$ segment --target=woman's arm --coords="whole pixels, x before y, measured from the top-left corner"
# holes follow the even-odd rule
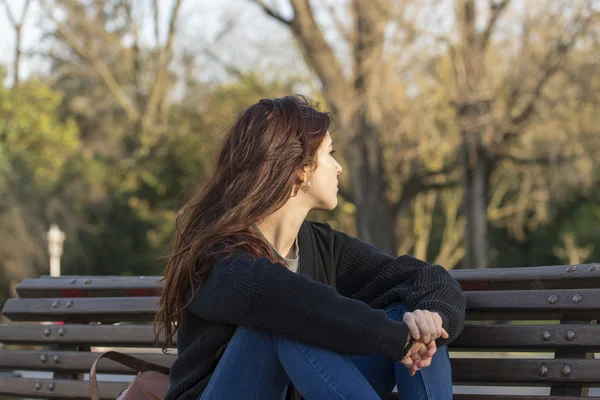
[[[461,333],[464,323],[466,301],[459,284],[442,266],[429,264],[410,256],[391,257],[373,246],[359,239],[350,237],[340,232],[334,231],[334,239],[338,272],[336,285],[338,290],[342,295],[365,302],[373,307],[381,308],[395,301],[404,301],[411,311],[420,309],[438,313],[442,318],[444,327],[449,335],[449,339],[437,339],[437,345],[441,346],[455,339]]]
[[[280,263],[273,263],[266,258],[253,259],[246,254],[215,263],[207,280],[203,282],[189,306],[189,311],[204,319],[262,330],[326,348],[340,353],[368,355],[378,352],[398,361],[406,354],[405,346],[408,336],[408,329],[405,323],[389,319],[384,311],[371,308],[363,302],[342,296],[333,287],[316,282],[305,276],[291,272]]]

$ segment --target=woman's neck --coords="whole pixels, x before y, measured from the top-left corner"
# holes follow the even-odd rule
[[[257,224],[262,233],[269,242],[283,257],[288,258],[293,255],[294,249],[294,242],[297,237],[302,223],[306,217],[308,211],[301,212],[297,207],[291,207],[289,200],[288,203],[274,213],[266,217]]]

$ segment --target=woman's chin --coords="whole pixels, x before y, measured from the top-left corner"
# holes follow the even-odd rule
[[[335,198],[330,200],[326,202],[322,202],[317,206],[313,208],[313,210],[324,211],[330,211],[336,208],[338,204],[338,200],[336,196]]]

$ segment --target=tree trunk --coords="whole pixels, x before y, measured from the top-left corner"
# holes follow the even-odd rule
[[[14,70],[14,78],[13,87],[15,88],[19,86],[20,77],[19,73],[20,69],[20,61],[22,52],[21,48],[22,28],[22,24],[17,24],[15,26],[16,42],[15,47]]]
[[[353,44],[354,70],[353,83],[354,102],[358,105],[353,119],[352,140],[347,144],[345,153],[348,164],[353,197],[357,209],[356,224],[359,236],[389,254],[394,255],[398,252],[395,234],[395,216],[391,205],[387,197],[387,184],[383,168],[381,136],[384,128],[381,108],[379,103],[382,86],[381,70],[383,53],[384,34],[387,20],[384,10],[387,10],[387,4],[381,1],[367,2],[356,0],[351,3],[354,10],[356,37]]]
[[[369,125],[367,120],[358,116],[355,127],[357,134],[353,143],[346,146],[345,157],[348,162],[348,171],[353,199],[357,210],[356,217],[356,225],[359,237],[364,240],[375,245],[383,251],[393,256],[398,252],[394,228],[395,224],[395,217],[386,196],[386,183],[384,178],[380,146],[377,139],[377,128]]]
[[[466,250],[463,267],[468,268],[488,268],[490,264],[490,249],[488,229],[487,209],[491,166],[479,135],[475,135],[475,143],[469,142],[467,135],[463,135],[463,146],[462,151],[464,171],[464,177],[465,199],[464,204],[467,223],[466,230]]]

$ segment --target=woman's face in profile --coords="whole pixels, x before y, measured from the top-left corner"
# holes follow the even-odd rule
[[[310,176],[311,188],[306,194],[299,192],[307,197],[307,200],[311,202],[311,208],[325,211],[334,209],[337,205],[338,201],[337,197],[338,187],[338,175],[343,171],[341,166],[334,157],[333,142],[331,136],[328,132],[320,146],[317,155],[317,167]]]

